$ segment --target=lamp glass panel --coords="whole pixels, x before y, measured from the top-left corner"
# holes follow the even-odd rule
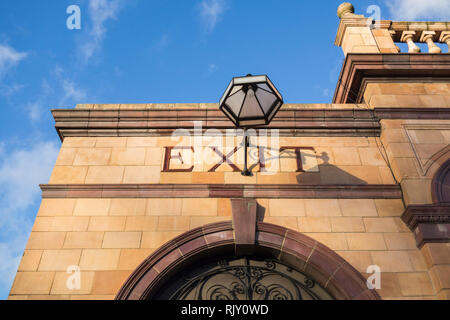
[[[230,90],[229,96],[233,95],[233,94],[242,89],[243,86],[239,85],[238,86],[234,86],[231,91]]]
[[[239,114],[242,103],[245,97],[245,93],[241,90],[239,91],[238,91],[227,99],[225,103],[235,115],[237,117]]]
[[[258,89],[257,89],[255,93],[257,98],[263,109],[265,114],[267,114],[269,112],[270,108],[275,102],[277,99],[278,98],[274,95],[264,90]]]
[[[271,88],[265,83],[261,83],[257,85],[258,87],[262,89],[267,91],[272,92]]]
[[[249,89],[246,96],[239,118],[248,118],[263,117],[264,115],[260,107],[256,98],[255,99],[255,94],[253,90]]]

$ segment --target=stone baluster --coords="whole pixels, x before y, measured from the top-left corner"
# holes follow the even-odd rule
[[[440,41],[442,43],[446,43],[448,47],[448,51],[450,54],[450,31],[443,31],[440,36],[439,42]]]
[[[420,53],[421,51],[421,50],[413,41],[413,37],[415,36],[416,32],[414,31],[403,31],[400,41],[402,42],[406,42],[408,46],[408,52],[411,53]]]
[[[423,31],[421,36],[420,38],[420,42],[426,42],[428,46],[429,52],[430,53],[441,53],[441,49],[434,43],[433,39],[436,35],[436,32],[434,31]]]

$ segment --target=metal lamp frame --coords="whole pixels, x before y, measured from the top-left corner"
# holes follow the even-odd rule
[[[223,94],[219,104],[219,108],[235,126],[244,130],[244,136],[243,140],[245,157],[244,155],[244,168],[241,173],[245,176],[251,176],[252,174],[247,165],[247,153],[249,142],[247,131],[248,128],[267,125],[271,122],[274,117],[283,104],[283,98],[279,92],[268,77],[267,75],[254,76],[250,74],[244,77],[234,77]],[[259,84],[266,84],[272,92],[266,90],[262,88],[258,87],[258,89],[266,91],[276,96],[277,99],[271,105],[267,112],[265,112],[257,96],[255,95],[258,105],[261,109],[263,116],[257,117],[250,117],[240,118],[247,95],[248,88],[251,87],[255,88]],[[239,114],[237,115],[230,109],[226,103],[228,98],[240,91],[241,90],[245,90],[245,95],[239,110]],[[243,86],[243,88],[232,94],[230,94],[234,87],[235,86]]]

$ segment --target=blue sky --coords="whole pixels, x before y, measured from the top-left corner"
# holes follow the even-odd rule
[[[336,15],[336,10],[341,1],[327,0],[318,1],[278,0],[247,1],[229,0],[57,0],[1,0],[0,5],[0,273],[0,299],[6,299],[40,203],[40,191],[38,184],[47,182],[61,143],[54,129],[50,108],[72,108],[78,103],[184,103],[217,102],[232,76],[249,74],[268,74],[283,95],[286,103],[327,103],[331,101],[344,57],[340,48],[333,46],[339,20]],[[450,2],[446,0],[396,0],[366,1],[353,1],[357,14],[365,14],[369,5],[379,5],[382,19],[450,21]],[[68,30],[66,8],[71,5],[78,5],[81,10],[81,30]]]

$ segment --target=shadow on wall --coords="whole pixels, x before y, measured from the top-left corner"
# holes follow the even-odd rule
[[[262,206],[258,203],[257,203],[256,220],[258,222],[263,222],[264,220],[266,209],[266,208]]]
[[[249,171],[255,171],[259,164],[258,159],[264,158],[265,163],[275,160],[282,159],[289,159],[297,162],[297,170],[298,174],[296,178],[298,184],[305,185],[366,185],[370,183],[357,177],[345,171],[334,165],[329,163],[330,158],[327,152],[322,152],[320,155],[315,153],[313,148],[301,148],[306,150],[311,149],[309,153],[302,152],[301,157],[298,150],[283,149],[280,153],[278,149],[269,148],[265,147],[263,152],[255,146],[250,143],[249,147],[250,147],[249,157],[253,163],[249,167]],[[368,172],[363,172],[363,170],[368,170],[361,166],[362,167],[355,170],[362,170],[361,175]],[[311,159],[307,158],[313,158],[315,164],[311,165]],[[321,164],[317,164],[316,160],[321,160]],[[263,156],[262,152],[266,153]],[[265,167],[270,171],[270,168]]]
[[[318,154],[317,159],[321,159],[323,163],[318,165],[319,172],[305,172],[297,174],[297,182],[300,184],[320,184],[359,185],[367,185],[367,182],[337,167],[329,163],[329,156],[327,152],[322,152],[320,156]]]

